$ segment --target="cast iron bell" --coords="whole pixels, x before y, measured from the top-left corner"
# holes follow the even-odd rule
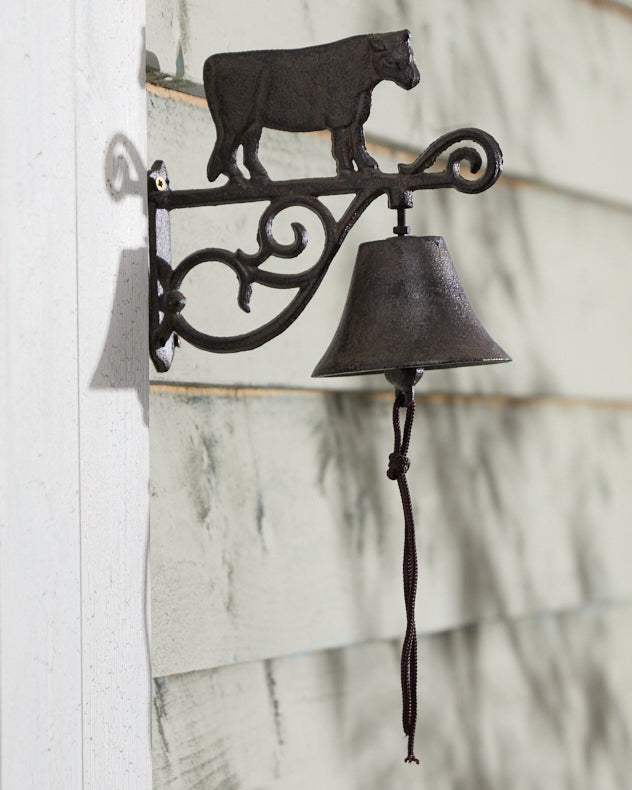
[[[427,369],[492,364],[510,361],[510,357],[490,336],[477,319],[457,275],[443,238],[435,236],[416,237],[400,236],[360,245],[347,299],[338,328],[329,347],[313,372],[314,377],[353,375],[408,369],[421,371]]]
[[[316,377],[352,375],[383,372],[396,391],[393,409],[394,451],[390,454],[387,477],[397,481],[401,497],[405,527],[403,579],[407,624],[401,655],[402,719],[404,732],[408,739],[407,763],[418,763],[414,750],[417,710],[417,642],[415,616],[418,565],[412,502],[406,476],[410,463],[408,452],[415,409],[414,386],[426,369],[490,364],[510,361],[510,357],[489,335],[478,320],[461,285],[442,236],[413,237],[400,235],[386,240],[365,243],[360,246],[345,307],[333,340],[312,374]],[[406,419],[402,430],[399,413],[403,406],[406,410]],[[407,232],[402,220],[394,231]]]

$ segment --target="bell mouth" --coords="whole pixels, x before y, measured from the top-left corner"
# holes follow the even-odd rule
[[[491,359],[442,361],[413,361],[394,367],[392,364],[387,367],[379,367],[354,370],[348,369],[343,369],[339,371],[334,371],[318,372],[321,367],[320,362],[316,367],[311,375],[313,377],[331,377],[354,376],[376,374],[384,374],[393,369],[404,369],[408,368],[428,370],[433,369],[445,369],[461,367],[470,367],[486,365],[499,364],[512,361],[512,357],[506,355]]]
[[[443,369],[505,363],[511,361],[510,357],[489,335],[476,317],[458,277],[443,238],[436,236],[417,237],[402,236],[360,245],[342,317],[329,347],[313,371],[312,377],[329,377],[366,375],[396,369]]]

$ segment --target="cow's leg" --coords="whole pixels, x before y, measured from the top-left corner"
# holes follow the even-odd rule
[[[261,126],[251,126],[244,135],[243,140],[243,150],[244,164],[250,173],[252,179],[266,180],[270,177],[258,158],[258,149],[262,130]]]
[[[218,140],[210,161],[212,161],[216,151],[222,173],[227,175],[231,179],[243,180],[244,176],[237,164],[237,149],[239,145],[239,139],[235,136],[223,134]]]
[[[332,154],[336,162],[338,173],[353,172],[351,149],[349,145],[349,140],[346,129],[340,128],[332,129]]]
[[[225,87],[225,78],[222,85],[221,73],[217,74],[217,65],[212,58],[208,58],[204,66],[204,84],[208,104],[216,129],[216,142],[207,166],[207,179],[212,182],[222,173],[226,175],[231,179],[243,179],[243,176],[237,165],[236,158],[236,153],[239,142],[239,136],[235,129],[239,130],[239,125],[228,121],[230,114],[223,99],[227,94]]]
[[[373,169],[377,169],[378,165],[375,159],[369,155],[366,149],[366,145],[362,123],[350,127],[346,130],[349,136],[349,145],[353,153],[353,158],[357,165],[359,170]]]

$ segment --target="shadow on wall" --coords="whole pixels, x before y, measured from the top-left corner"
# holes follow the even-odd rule
[[[91,389],[135,390],[141,408],[145,425],[149,424],[148,334],[148,249],[146,245],[121,249],[109,327],[102,353],[90,383]],[[103,163],[105,185],[112,201],[117,204],[130,198],[137,201],[129,210],[137,216],[141,205],[144,217],[147,218],[146,165],[141,154],[127,135],[118,131],[109,141]],[[144,595],[142,603],[147,668],[147,676],[151,679],[151,662],[149,606],[150,591],[149,582],[150,547],[149,543],[150,527],[148,515],[144,533],[144,562],[142,570]],[[142,27],[139,56],[138,83],[140,89],[145,90],[145,28]],[[147,703],[151,710],[151,686],[147,690]]]
[[[130,248],[121,251],[117,281],[111,315],[110,325],[101,358],[91,381],[91,387],[95,389],[135,389],[143,411],[145,424],[148,424],[148,381],[147,368],[148,352],[147,333],[148,319],[146,310],[139,311],[138,305],[148,305],[147,246]],[[118,202],[131,197],[142,201],[144,214],[147,215],[146,191],[146,169],[141,155],[128,137],[118,132],[109,142],[104,163],[105,182],[113,201]]]
[[[453,689],[451,727],[438,726],[440,705],[423,719],[419,737],[431,745],[429,760],[450,756],[454,786],[469,790],[505,790],[510,787],[552,787],[551,778],[556,775],[556,787],[577,790],[600,788],[626,788],[630,769],[630,735],[625,707],[613,689],[616,675],[609,667],[611,647],[600,614],[594,611],[579,619],[576,614],[544,616],[532,621],[504,621],[492,632],[473,627],[436,638],[433,671],[442,674],[441,682]],[[536,775],[540,777],[537,785],[529,784]]]
[[[632,739],[627,711],[615,688],[616,674],[609,666],[612,656],[598,611],[583,609],[576,613],[513,619],[511,608],[511,590],[521,589],[531,611],[538,612],[542,603],[542,580],[526,562],[522,519],[529,511],[529,490],[516,497],[516,486],[499,486],[501,475],[519,481],[528,473],[532,436],[550,437],[550,419],[541,410],[491,409],[421,401],[416,435],[411,448],[414,469],[425,465],[426,491],[439,492],[438,521],[427,522],[426,513],[434,512],[419,493],[415,505],[422,548],[426,542],[423,537],[438,529],[454,532],[451,543],[458,545],[455,596],[462,595],[458,610],[470,614],[473,621],[492,614],[496,623],[470,626],[424,639],[421,649],[421,707],[419,739],[430,775],[452,775],[460,790],[507,790],[523,771],[530,776],[532,755],[541,754],[542,770],[551,772],[553,764],[565,772],[568,788],[627,787]],[[358,617],[365,619],[363,629],[370,634],[372,613],[376,605],[372,591],[363,582],[361,559],[368,530],[384,524],[386,488],[369,484],[384,477],[386,448],[377,445],[382,431],[366,431],[366,426],[386,418],[387,403],[359,396],[327,395],[328,420],[321,426],[319,454],[322,480],[328,464],[334,464],[343,502],[349,501],[349,492],[359,492],[344,511],[340,525]],[[604,575],[595,527],[575,506],[572,496],[562,513],[572,524],[570,539],[576,563],[577,580],[585,601],[598,600],[604,593],[599,581]],[[337,728],[350,733],[351,755],[355,755],[369,743],[379,752],[380,728],[375,726],[375,711],[369,720],[357,716],[341,650],[327,653],[335,692]],[[597,485],[596,463],[579,470],[578,488],[585,492]],[[366,787],[384,787],[400,769],[393,764],[385,765],[382,785],[366,775]],[[513,727],[506,729],[503,716],[512,718],[510,693],[515,696],[516,711]],[[421,550],[421,596],[423,592],[424,555]],[[533,742],[522,742],[521,726]],[[496,751],[486,748],[490,739],[496,743]],[[370,541],[382,545],[379,534]],[[444,712],[453,706],[453,718]]]
[[[494,691],[492,666],[497,652],[504,655],[515,677],[509,687],[530,700],[529,721],[533,754],[542,753],[542,760],[555,759],[567,774],[568,788],[597,787],[589,783],[603,777],[607,787],[624,787],[629,764],[631,738],[623,708],[614,691],[598,617],[587,612],[582,620],[584,631],[577,631],[578,621],[572,615],[548,615],[527,622],[507,616],[507,585],[503,565],[489,548],[502,543],[517,518],[511,489],[497,485],[503,471],[518,481],[526,464],[525,453],[530,430],[546,436],[545,422],[538,428],[535,424],[541,413],[518,412],[514,407],[480,422],[468,419],[468,429],[473,435],[469,451],[463,447],[465,432],[460,424],[461,414],[456,408],[442,420],[438,409],[426,438],[430,446],[446,515],[443,525],[458,531],[461,589],[464,609],[475,598],[482,610],[490,609],[503,615],[494,649],[482,644],[482,629],[471,627],[446,635],[441,645],[445,651],[442,661],[464,714],[460,744],[463,756],[457,786],[494,790],[511,786],[521,763],[530,759],[527,745],[522,753],[502,745],[511,744],[511,733],[502,733],[502,724],[495,724],[498,753],[493,759],[486,750],[480,721],[491,715],[489,699]],[[577,561],[576,571],[582,592],[589,601],[598,596],[602,561],[594,535],[571,505],[567,517],[573,526],[571,533]],[[540,600],[527,563],[514,565],[514,581],[534,604]],[[523,556],[518,538],[513,556]],[[425,718],[421,729],[432,729],[432,722]],[[545,756],[547,748],[558,757]]]

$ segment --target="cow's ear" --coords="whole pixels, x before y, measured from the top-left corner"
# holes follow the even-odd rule
[[[388,47],[385,41],[381,37],[377,36],[370,36],[369,41],[371,48],[376,51],[387,51]]]
[[[410,31],[406,29],[401,32],[402,37],[405,42],[409,42],[410,40],[410,35],[411,37]]]

